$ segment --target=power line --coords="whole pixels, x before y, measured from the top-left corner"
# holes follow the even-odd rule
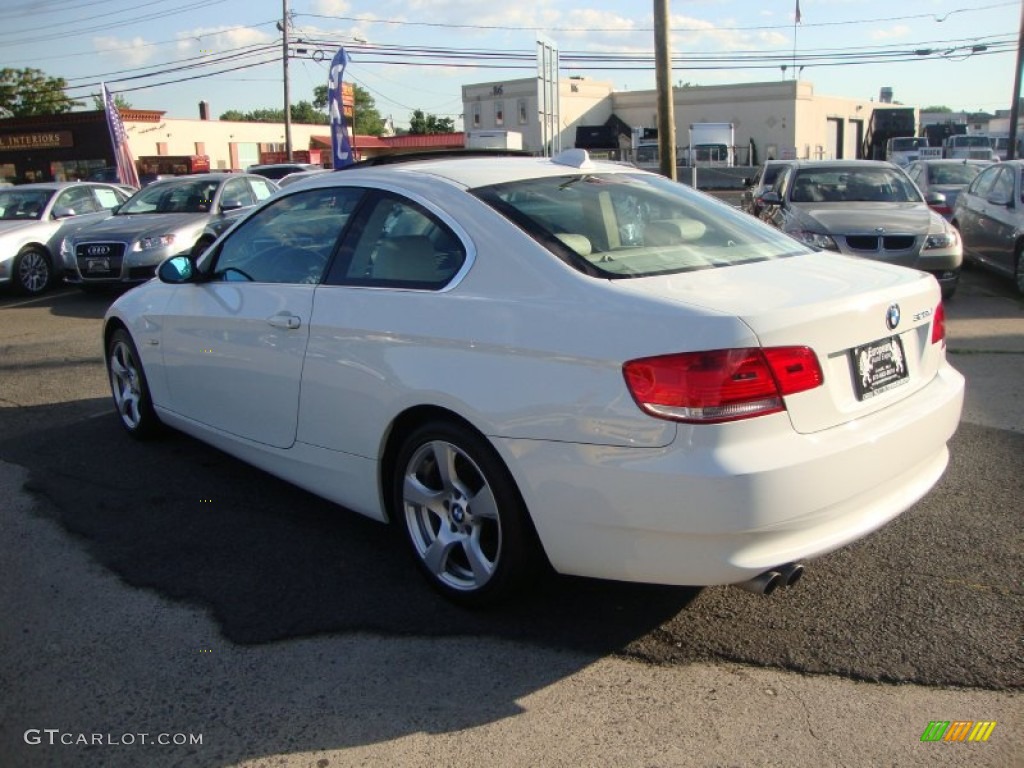
[[[466,24],[446,22],[422,22],[393,19],[372,19],[350,16],[332,16],[319,14],[306,13],[295,15],[301,17],[349,21],[367,24],[476,30],[511,31],[593,33],[653,33],[653,27],[639,27],[621,28],[528,26]],[[860,19],[800,24],[805,28],[881,23],[931,18],[940,24],[953,14],[988,10],[1019,5],[1015,1],[958,9],[941,16],[931,13],[926,13],[871,19]],[[716,31],[767,31],[792,28],[792,23],[787,24],[720,27],[673,27],[672,34],[692,32],[701,33]]]

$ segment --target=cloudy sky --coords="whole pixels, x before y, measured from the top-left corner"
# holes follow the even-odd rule
[[[892,86],[897,101],[916,106],[942,105],[969,111],[1007,109],[1011,101],[1022,0],[799,0],[801,23],[795,26],[796,0],[676,0],[670,3],[675,82],[702,85],[792,79],[794,65],[819,94],[876,99],[881,86]],[[328,62],[342,43],[353,58],[345,77],[370,90],[380,111],[403,127],[412,109],[454,118],[461,128],[461,85],[533,76],[537,35],[555,42],[562,55],[562,74],[611,82],[617,90],[654,88],[652,3],[627,0],[524,0],[514,3],[457,0],[288,0],[295,54],[290,63],[292,102],[311,99],[314,87],[326,81]],[[209,100],[214,116],[231,109],[279,108],[283,102],[280,23],[283,0],[5,0],[0,6],[0,67],[31,67],[68,80],[71,95],[88,101],[102,79],[134,107],[165,110],[170,117],[195,117],[199,100]]]

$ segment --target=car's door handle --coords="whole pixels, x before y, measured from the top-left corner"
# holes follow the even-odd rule
[[[280,313],[267,318],[267,323],[273,327],[292,330],[300,328],[301,320],[298,316],[288,313]]]

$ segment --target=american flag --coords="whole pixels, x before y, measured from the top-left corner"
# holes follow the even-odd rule
[[[108,127],[110,135],[120,183],[139,187],[140,183],[134,159],[128,145],[128,138],[120,114],[113,97],[106,87],[105,83],[101,83],[102,93]]]

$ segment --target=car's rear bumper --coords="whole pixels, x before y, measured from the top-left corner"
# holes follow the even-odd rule
[[[676,442],[663,449],[639,449],[497,438],[495,442],[515,476],[552,565],[562,573],[621,580],[686,585],[728,584],[743,581],[779,565],[824,554],[867,535],[906,510],[930,490],[943,473],[948,460],[947,442],[958,425],[963,399],[964,377],[945,364],[931,384],[894,406],[834,428],[811,434],[793,433],[784,414],[711,427],[680,427]]]

